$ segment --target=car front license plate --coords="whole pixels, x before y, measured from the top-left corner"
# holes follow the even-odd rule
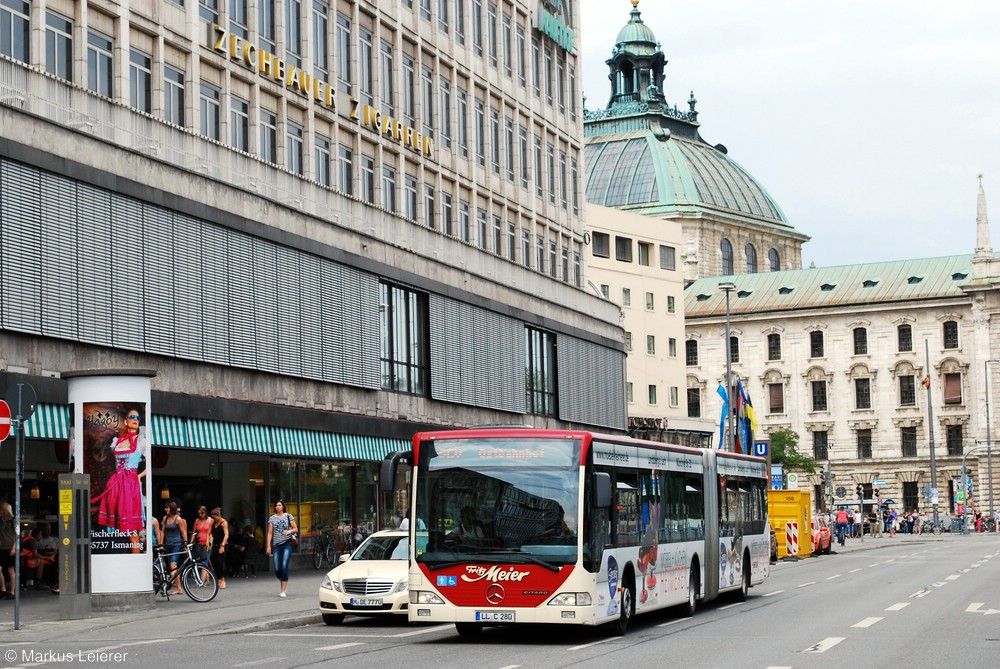
[[[379,598],[352,598],[350,601],[351,605],[357,607],[379,607],[383,605],[383,599]]]
[[[476,622],[515,623],[515,613],[512,611],[476,611]]]

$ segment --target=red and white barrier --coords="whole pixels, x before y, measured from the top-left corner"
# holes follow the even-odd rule
[[[786,551],[787,555],[792,556],[798,555],[799,549],[799,542],[798,521],[788,521],[786,524]]]

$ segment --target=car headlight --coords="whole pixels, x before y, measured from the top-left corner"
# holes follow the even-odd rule
[[[592,603],[592,599],[589,593],[581,592],[577,593],[559,593],[547,604],[551,606],[590,606]]]
[[[343,593],[343,590],[340,582],[335,580],[331,579],[329,575],[325,575],[321,584],[321,588]]]
[[[408,581],[404,580],[399,584],[395,590],[395,593],[401,593],[407,591],[408,587]]]
[[[441,597],[434,593],[429,591],[409,591],[409,600],[411,604],[444,604],[444,600]]]

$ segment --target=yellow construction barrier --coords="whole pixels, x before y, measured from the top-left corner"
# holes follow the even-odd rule
[[[811,509],[811,493],[806,490],[769,490],[768,495],[768,515],[771,528],[775,531],[778,551],[778,559],[789,556],[788,544],[789,538],[787,532],[788,523],[796,523],[798,532],[798,552],[793,554],[799,557],[810,557],[812,550]]]

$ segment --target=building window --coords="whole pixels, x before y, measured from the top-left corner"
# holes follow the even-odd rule
[[[210,139],[220,141],[220,89],[210,83],[202,82],[200,86],[200,130],[202,135]]]
[[[286,10],[285,42],[286,58],[297,67],[301,67],[301,13],[300,0],[286,0],[285,4]]]
[[[660,245],[659,248],[659,256],[660,269],[672,271],[676,270],[676,263],[675,259],[676,253],[675,248],[670,246]]]
[[[372,34],[368,29],[359,28],[358,63],[359,76],[358,83],[358,95],[361,101],[369,105],[374,105],[373,57],[373,41]]]
[[[421,17],[425,20],[430,21],[431,17],[431,0],[420,0],[420,13]]]
[[[638,242],[637,246],[638,250],[638,264],[641,266],[650,266],[650,256],[652,245],[645,242]]]
[[[421,70],[422,106],[422,113],[423,133],[429,137],[434,137],[435,121],[434,107],[435,95],[433,80],[433,72],[429,67],[423,66]]]
[[[645,307],[646,311],[655,311],[655,299],[654,294],[650,292],[645,292]]]
[[[697,366],[699,363],[698,341],[692,339],[685,342],[686,353],[685,354],[685,362],[687,366]]]
[[[757,273],[757,256],[755,248],[751,243],[747,243],[745,247],[745,256],[747,269],[747,273]]]
[[[917,438],[916,427],[901,427],[900,431],[901,453],[902,457],[917,457]]]
[[[449,25],[448,5],[450,0],[438,0],[438,27],[440,31],[447,33],[449,29]]]
[[[327,33],[329,29],[328,9],[325,3],[314,0],[313,5],[313,65],[315,76],[322,81],[329,83],[329,42]],[[232,4],[234,8],[238,5],[243,5],[243,22],[246,23],[246,0],[235,0]],[[235,16],[231,15],[231,22],[236,20]]]
[[[181,71],[169,66],[164,66],[164,120],[175,125],[183,127],[185,123],[184,116],[184,110],[185,100],[184,96],[185,74]]]
[[[110,98],[113,94],[113,42],[111,38],[95,31],[90,31],[88,35],[88,87],[91,91]]]
[[[351,20],[338,12],[336,22],[336,67],[339,91],[346,93],[351,93],[352,82],[351,55],[352,50],[351,27]]]
[[[647,335],[646,340],[646,349],[648,355],[655,355],[656,351],[655,340],[655,335]]]
[[[592,233],[592,254],[596,257],[610,258],[610,238],[607,233],[597,232]]]
[[[626,307],[631,306],[631,292],[629,288],[622,288],[622,306]]]
[[[898,352],[913,352],[912,328],[909,324],[901,324],[897,329]]]
[[[380,356],[382,380],[381,389],[407,393],[426,395],[428,390],[429,367],[428,340],[428,311],[426,295],[402,287],[380,282]]]
[[[130,54],[130,104],[133,108],[148,114],[152,112],[152,81],[151,56],[138,51],[133,50]]]
[[[867,329],[863,327],[858,327],[853,329],[853,333],[854,355],[866,355],[868,352],[868,344]]]
[[[652,384],[648,385],[648,404],[654,407],[657,403],[657,386]]]
[[[625,348],[626,352],[631,352],[633,349],[633,336],[631,332],[627,331],[625,333]]]
[[[739,338],[736,336],[730,336],[729,343],[730,359],[731,363],[740,363],[740,353]]]
[[[388,165],[383,165],[382,170],[383,207],[390,212],[396,212],[396,169]]]
[[[668,338],[668,356],[671,358],[677,358],[677,342],[676,338]]]
[[[959,349],[958,323],[955,321],[947,321],[942,324],[943,332],[943,349]]]
[[[856,409],[871,409],[871,383],[869,378],[862,378],[860,379],[855,379],[855,393]]]
[[[353,195],[353,152],[351,148],[343,145],[338,146],[338,185],[340,190],[347,195]]]
[[[813,437],[813,457],[818,462],[829,460],[828,441],[828,433],[825,431],[816,431],[812,433]]]
[[[812,411],[816,412],[823,411],[827,411],[828,406],[827,401],[827,384],[825,380],[811,381]]]
[[[315,160],[314,170],[315,180],[326,187],[332,186],[331,159],[332,161],[330,139],[316,133],[315,137],[314,162]]]
[[[697,418],[701,417],[700,398],[700,389],[696,387],[687,389],[687,416],[690,418]]]
[[[824,357],[824,339],[823,332],[819,331],[812,331],[810,334],[810,357],[815,358]]]
[[[261,159],[274,165],[277,161],[277,117],[275,113],[264,109],[260,109],[260,133],[259,154]]]
[[[433,185],[425,184],[424,187],[424,225],[431,229],[435,229],[435,191]]]
[[[393,81],[394,69],[393,44],[383,41],[380,46],[380,63],[381,107],[383,115],[388,116],[395,116],[395,105]]]
[[[55,76],[72,82],[72,37],[73,25],[71,20],[51,12],[46,12],[45,44],[46,45],[45,62],[46,71]],[[4,20],[3,33],[0,39],[8,38],[9,29]],[[3,19],[7,18],[5,11]]]
[[[626,387],[626,395],[627,403],[631,404],[634,400],[633,390],[633,386],[632,382],[627,382]]]
[[[767,359],[773,361],[781,359],[781,335],[776,333],[767,334]]]
[[[362,156],[360,162],[361,169],[360,194],[361,199],[370,204],[377,204],[375,188],[375,167],[373,158],[366,156]]]
[[[456,237],[455,223],[453,209],[453,198],[451,194],[446,192],[442,192],[442,232],[446,235],[452,237]]]
[[[899,400],[900,406],[916,406],[915,383],[915,378],[913,375],[899,376]]]
[[[676,312],[676,302],[674,296],[667,296],[667,312],[672,314]]]
[[[439,123],[441,146],[446,147],[451,147],[452,125],[451,102],[451,85],[447,78],[443,76],[439,80]]]
[[[498,42],[497,5],[493,2],[489,2],[487,12],[488,19],[487,24],[487,41],[489,61],[492,67],[496,68],[498,63]]]
[[[610,286],[607,284],[601,284],[600,289],[602,296],[606,299],[610,299]],[[525,245],[528,244],[527,240],[523,238]]]
[[[958,425],[948,425],[946,431],[946,438],[947,454],[950,456],[962,456],[964,451],[963,445],[964,437],[964,427],[960,424]]]
[[[290,121],[286,125],[286,168],[293,173],[300,175],[304,174],[304,127],[298,124]]]
[[[857,442],[857,457],[860,459],[868,459],[872,458],[872,431],[869,429],[859,429],[856,434]]]
[[[781,270],[780,258],[777,250],[773,248],[769,250],[768,255],[769,263],[771,272],[776,272]]]
[[[258,11],[258,20],[259,46],[261,50],[266,51],[272,54],[276,54],[276,17],[274,0],[263,0],[259,2]]]
[[[722,275],[730,275],[734,274],[734,267],[733,250],[732,245],[728,239],[722,239],[720,246],[722,261]]]
[[[404,178],[404,217],[408,220],[416,222],[417,218],[418,200],[418,188],[416,176],[406,175]]]
[[[518,165],[519,167],[519,176],[521,187],[526,190],[528,189],[529,179],[529,152],[526,126],[520,124],[518,137],[519,145]]]
[[[464,243],[471,243],[471,211],[469,203],[465,200],[461,200],[459,206],[459,232],[461,239]],[[525,266],[527,266],[530,259],[530,254],[525,260]],[[526,237],[524,240],[525,247],[529,246]]]
[[[495,108],[490,108],[490,160],[493,173],[500,174],[500,154],[501,148],[500,125],[499,111]]]
[[[783,384],[779,383],[768,384],[769,404],[769,413],[776,414],[784,414],[783,389]]]
[[[632,263],[632,238],[616,236],[616,261]]]
[[[485,166],[486,162],[485,154],[486,144],[485,111],[485,105],[483,101],[477,98],[474,102],[474,123],[476,162],[481,166]]]
[[[24,63],[29,62],[29,53],[30,3],[23,0],[1,0],[0,5],[0,26],[2,30],[0,37],[0,53]]]
[[[960,373],[946,373],[944,376],[944,403],[947,405],[959,405],[963,404],[962,393],[962,377]]]
[[[526,391],[527,413],[538,415],[556,416],[556,376],[555,335],[530,327],[525,327],[526,373]]]
[[[232,147],[238,150],[246,152],[249,151],[249,101],[233,96],[230,101],[230,142]]]
[[[199,0],[199,16],[211,24],[217,24],[219,20],[219,15],[218,0]]]

